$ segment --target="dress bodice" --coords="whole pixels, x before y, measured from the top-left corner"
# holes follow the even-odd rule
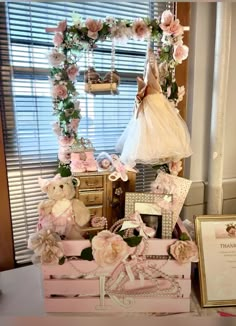
[[[144,80],[145,83],[148,87],[146,94],[147,96],[149,92],[148,90],[149,88],[152,94],[153,92],[151,89],[161,93],[162,92],[161,87],[159,81],[159,73],[157,63],[157,61],[153,52],[151,49],[149,49],[147,58],[146,69]]]

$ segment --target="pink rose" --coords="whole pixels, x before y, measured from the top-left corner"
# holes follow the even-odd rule
[[[55,46],[60,46],[62,43],[64,39],[63,34],[59,32],[58,32],[54,35],[53,40],[53,42]]]
[[[170,254],[176,259],[178,263],[182,264],[192,262],[198,262],[198,249],[195,243],[194,242],[189,240],[185,241],[178,240],[173,244],[170,247]]]
[[[106,230],[99,232],[92,240],[92,248],[93,256],[96,262],[99,266],[103,267],[111,265],[114,265],[126,257],[129,253],[129,248],[127,244],[120,235],[115,234],[107,230]]]
[[[81,119],[71,119],[70,126],[71,129],[76,132],[78,128],[80,120]]]
[[[103,28],[103,24],[101,20],[97,20],[89,18],[87,18],[85,24],[88,29],[88,37],[92,38],[93,39],[97,39],[98,37],[98,31],[99,31]]]
[[[183,60],[185,60],[188,56],[188,52],[189,50],[187,46],[185,45],[180,44],[176,46],[174,46],[174,50],[173,57],[176,62],[180,64],[181,64]]]
[[[166,10],[162,13],[161,20],[161,24],[166,25],[164,26],[169,26],[173,21],[174,20],[174,16],[171,12],[170,10]]]
[[[78,65],[71,65],[67,70],[68,78],[73,81],[75,80],[79,70],[77,66]]]
[[[48,32],[64,32],[66,30],[67,26],[67,21],[65,20],[63,21],[61,21],[59,22],[57,27],[49,28],[51,27],[46,28],[45,31]]]
[[[161,29],[167,34],[170,35],[178,36],[182,34],[183,34],[183,28],[180,24],[178,19],[175,19],[177,20],[171,22],[170,25],[167,26],[163,24],[160,24]]]
[[[173,175],[177,176],[178,174],[182,169],[182,161],[177,161],[179,162],[171,162],[168,164],[169,170],[171,175]]]
[[[72,145],[74,141],[74,137],[62,136],[61,135],[58,139],[60,145],[63,146],[70,146]]]
[[[58,26],[58,30],[62,32],[64,32],[66,30],[67,26],[67,21],[65,20],[60,22],[59,22]]]
[[[58,51],[55,47],[50,53],[49,52],[48,59],[50,64],[55,67],[59,67],[65,59],[66,58],[64,54],[59,52]]]
[[[53,125],[52,130],[53,128],[54,133],[59,136],[61,135],[62,129],[59,124],[58,122],[54,122]]]
[[[51,232],[46,229],[42,229],[36,233],[31,234],[28,240],[28,248],[34,251],[35,257],[33,257],[41,260],[39,261],[43,264],[58,264],[59,261],[64,255],[62,246],[60,242],[60,237],[56,234]]]
[[[68,148],[65,148],[61,147],[58,153],[58,158],[60,161],[61,162],[65,164],[71,163],[70,162],[71,156],[69,151]]]
[[[141,40],[148,36],[150,32],[148,27],[144,21],[144,20],[140,18],[135,20],[132,26],[132,30],[134,35],[137,39]]]
[[[67,89],[65,85],[63,85],[57,84],[59,85],[55,85],[53,88],[53,89],[52,93],[53,97],[57,97],[61,99],[64,99],[68,97],[68,94]]]

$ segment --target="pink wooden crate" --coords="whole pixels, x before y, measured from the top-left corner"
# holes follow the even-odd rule
[[[164,273],[173,276],[181,290],[178,295],[169,293],[168,296],[135,296],[129,295],[126,299],[129,304],[122,304],[124,297],[109,296],[101,297],[101,280],[97,275],[93,277],[92,275],[79,278],[80,273],[91,273],[98,267],[94,261],[72,260],[66,262],[62,265],[43,265],[42,268],[44,288],[45,308],[47,312],[145,312],[167,313],[184,312],[190,312],[191,272],[191,263],[180,265],[174,260],[166,260],[167,248],[177,239],[149,239],[148,244],[147,260],[154,263]],[[75,240],[73,241],[62,241],[64,252],[66,256],[80,256],[81,251],[85,248],[90,246],[89,240]],[[175,228],[176,236],[182,232],[187,232],[179,220]],[[106,269],[106,279],[111,277],[112,270]],[[151,257],[152,255],[159,256],[159,258]],[[148,280],[143,280],[145,286]]]

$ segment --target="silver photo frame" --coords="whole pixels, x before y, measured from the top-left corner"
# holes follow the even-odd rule
[[[147,225],[154,228],[158,227],[155,223],[155,217],[158,224],[158,219],[161,218],[161,239],[172,239],[173,221],[173,214],[171,210],[165,207],[171,206],[172,202],[172,194],[164,194],[144,193],[130,192],[126,192],[125,197],[125,218],[127,218],[136,211],[139,212],[143,220]],[[142,217],[144,216],[150,216],[149,220]],[[165,205],[161,205],[162,202]]]

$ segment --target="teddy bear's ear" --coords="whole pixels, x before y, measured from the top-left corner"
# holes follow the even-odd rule
[[[39,185],[43,193],[44,191],[46,194],[49,185],[50,183],[50,181],[42,178],[40,177],[39,176],[38,181]]]

